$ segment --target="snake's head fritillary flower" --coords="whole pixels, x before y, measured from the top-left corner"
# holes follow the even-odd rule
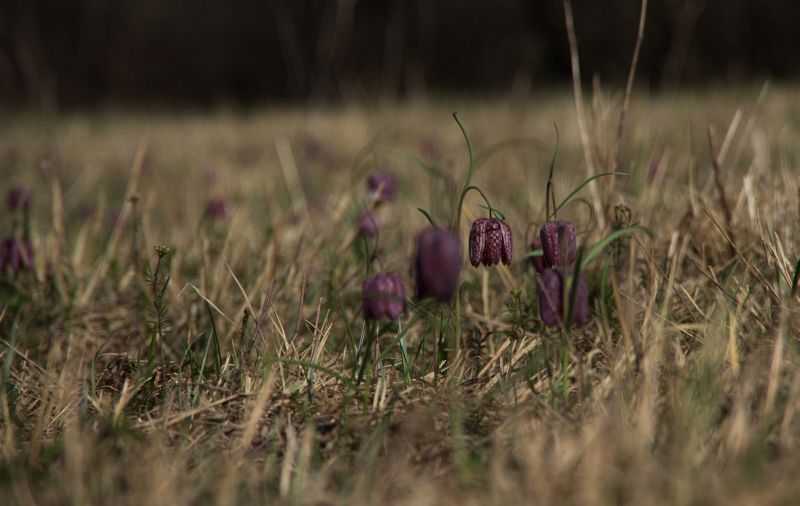
[[[25,214],[30,212],[32,198],[29,190],[25,188],[17,186],[10,189],[7,194],[7,205],[9,212],[14,213],[21,210]]]
[[[534,269],[537,273],[542,274],[546,268],[544,256],[540,255],[538,256],[534,256],[529,258],[530,263]],[[542,242],[540,238],[535,238],[530,244],[528,249],[532,251],[542,249]]]
[[[23,269],[27,269],[32,265],[33,259],[33,253],[32,246],[29,240],[25,238],[21,239],[14,237],[7,237],[0,245],[0,273],[6,272],[10,272],[12,275]]]
[[[225,220],[228,216],[230,211],[228,202],[222,198],[213,198],[208,203],[205,213],[208,218],[212,220]]]
[[[562,269],[547,269],[540,275],[538,293],[540,313],[543,323],[548,326],[558,326],[567,316],[568,305],[574,279],[566,275]],[[578,276],[575,297],[572,307],[571,323],[578,326],[586,322],[589,316],[588,297],[588,287],[582,276]],[[566,293],[567,300],[565,300],[565,290],[569,290]]]
[[[479,218],[473,224],[470,232],[469,243],[469,254],[471,263],[475,268],[479,265],[490,266],[501,262],[506,265],[510,264],[512,255],[512,236],[510,228],[504,221],[496,218]]]
[[[371,212],[367,212],[360,215],[357,220],[358,233],[365,237],[374,237],[378,234],[379,228],[379,224],[377,216]]]
[[[406,293],[404,284],[400,275],[395,273],[377,274],[363,282],[363,295],[362,306],[365,320],[379,320],[384,317],[394,321],[402,314],[406,314]]]
[[[461,268],[461,249],[458,239],[451,233],[445,230],[437,228],[428,228],[419,233],[416,239],[414,261],[417,299],[434,298],[442,302],[447,302],[451,301],[458,287]]]
[[[574,226],[570,222],[561,220],[556,220],[545,223],[540,232],[540,237],[544,254],[544,259],[547,267],[564,268],[570,267],[575,260],[576,254],[576,238]]]
[[[390,202],[394,200],[397,192],[397,180],[393,175],[387,172],[377,171],[371,174],[367,180],[368,192],[372,197],[381,202]]]

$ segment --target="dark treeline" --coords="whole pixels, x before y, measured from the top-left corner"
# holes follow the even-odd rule
[[[267,100],[334,100],[376,95],[399,96],[428,91],[494,91],[561,82],[570,78],[568,47],[561,0],[91,0],[0,0],[0,103],[33,106],[42,103],[89,106],[106,103],[151,101],[178,104],[208,104],[222,100],[246,103]],[[790,78],[800,75],[800,0],[650,0],[646,35],[640,62],[640,82],[655,88],[681,83],[767,77]],[[584,78],[598,75],[605,81],[622,81],[626,74],[637,28],[639,0],[573,0]]]

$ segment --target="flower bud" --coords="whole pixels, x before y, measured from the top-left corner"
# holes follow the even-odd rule
[[[540,237],[544,254],[545,263],[547,267],[560,268],[570,267],[575,260],[576,254],[576,239],[574,227],[570,222],[559,220],[546,222],[540,232]]]
[[[379,228],[378,218],[374,213],[369,212],[362,214],[358,217],[357,222],[358,233],[365,237],[374,237],[378,234]]]
[[[479,265],[490,266],[501,262],[506,265],[510,264],[512,253],[512,236],[510,228],[504,221],[496,218],[479,218],[473,224],[470,232],[469,243],[469,254],[471,263],[475,268]]]
[[[387,172],[377,171],[370,175],[367,182],[368,188],[368,193],[374,198],[379,201],[390,202],[394,200],[397,192],[397,180],[393,175]]]
[[[458,287],[461,268],[461,249],[458,239],[448,231],[437,228],[429,228],[422,231],[416,238],[414,263],[416,282],[416,298],[419,300],[431,297],[443,302],[451,301]]]
[[[402,314],[406,314],[406,294],[404,284],[400,275],[395,273],[387,273],[374,276],[364,281],[363,286],[363,295],[362,306],[365,320],[378,320],[384,317],[394,321]]]

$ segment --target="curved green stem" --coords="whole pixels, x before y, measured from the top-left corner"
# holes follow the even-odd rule
[[[460,197],[456,215],[455,217],[455,221],[451,227],[454,231],[457,237],[459,236],[460,220],[463,208],[463,203],[467,193],[471,190],[477,191],[483,198],[490,212],[490,216],[493,213],[501,217],[501,219],[505,219],[502,213],[493,208],[485,194],[478,187],[470,185],[463,189]]]

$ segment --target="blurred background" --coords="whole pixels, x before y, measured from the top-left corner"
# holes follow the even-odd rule
[[[305,103],[403,97],[454,92],[493,93],[558,86],[570,80],[568,47],[561,0],[238,0],[234,1],[162,0],[4,0],[0,2],[0,105],[7,107],[91,108],[105,105],[146,103],[182,107],[291,101]],[[785,80],[800,75],[800,3],[796,0],[651,0],[637,83],[658,90],[671,87],[765,78]],[[640,5],[638,0],[573,0],[583,75],[588,82],[595,76],[612,83],[624,82],[636,33]]]

